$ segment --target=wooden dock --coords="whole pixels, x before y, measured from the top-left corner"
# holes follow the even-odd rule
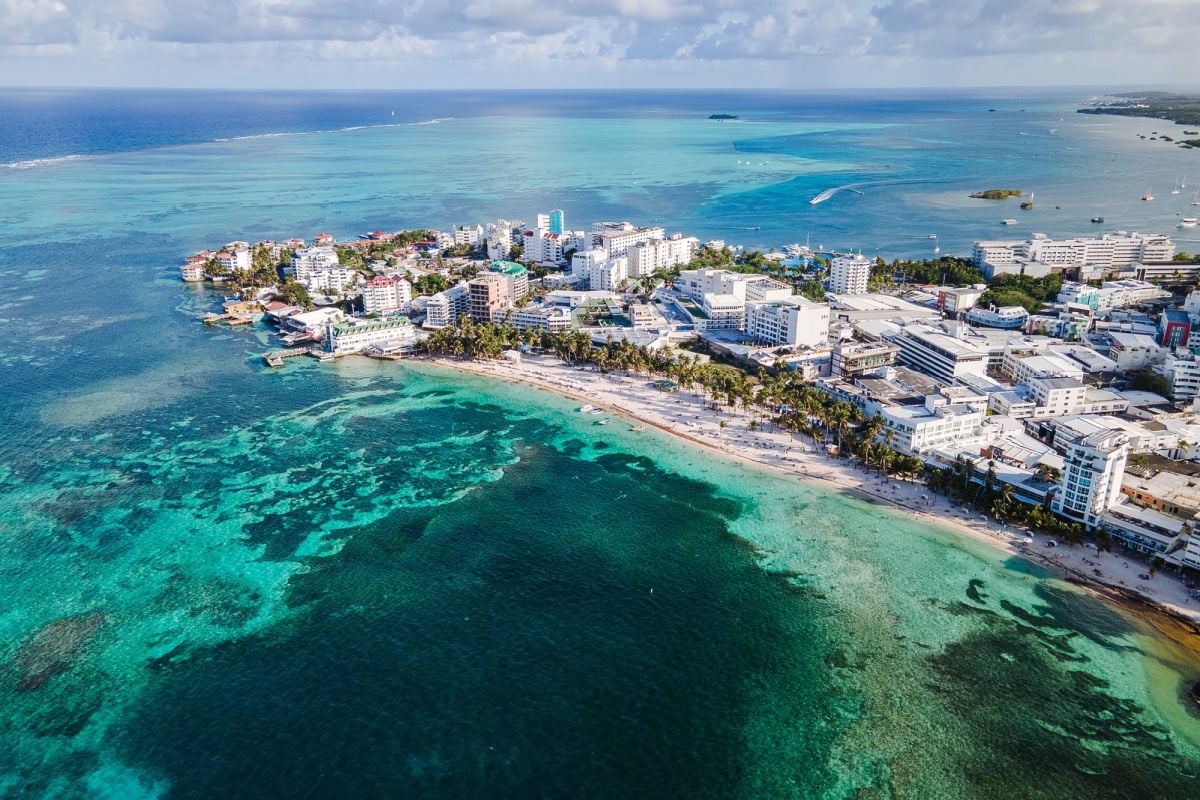
[[[202,318],[202,322],[207,325],[212,325],[224,322],[232,326],[250,324],[254,322],[254,318],[242,315],[227,313],[218,314],[214,312],[206,315]]]
[[[313,355],[311,347],[297,347],[284,350],[273,351],[263,355],[263,360],[268,366],[275,367],[283,367],[285,359],[292,357],[303,355]]]

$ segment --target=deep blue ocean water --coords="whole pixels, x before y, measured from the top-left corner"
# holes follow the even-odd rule
[[[999,232],[1007,207],[966,200],[965,192],[1000,184],[1037,191],[1030,225],[1056,235],[1085,232],[1094,212],[1123,227],[1165,231],[1194,153],[1137,138],[1163,123],[1073,115],[1076,94],[528,93],[303,93],[0,91],[0,375],[0,797],[1196,797],[1200,728],[1179,697],[1200,670],[1193,658],[1129,618],[987,548],[861,502],[753,471],[657,435],[588,426],[565,399],[428,367],[359,361],[262,367],[269,331],[208,329],[197,321],[220,297],[178,280],[177,263],[193,250],[231,240],[427,227],[563,208],[572,228],[613,217],[767,247],[797,241],[919,257],[936,231],[944,252]],[[807,202],[824,190],[854,184],[821,204]],[[1137,201],[1151,180],[1164,203]],[[709,113],[738,113],[737,123],[709,122]]]

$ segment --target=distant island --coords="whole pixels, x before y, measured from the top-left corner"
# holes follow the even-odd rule
[[[1143,117],[1167,120],[1183,125],[1200,125],[1200,95],[1164,92],[1114,94],[1115,100],[1098,104],[1091,107],[1077,109],[1077,113]]]
[[[1022,191],[1018,189],[989,189],[983,191],[975,192],[968,195],[972,198],[994,200],[1000,200],[1012,197],[1018,197],[1022,196]]]
[[[738,115],[732,114],[727,114],[721,113],[719,114],[713,114],[709,116],[709,120],[734,120],[738,119]]]

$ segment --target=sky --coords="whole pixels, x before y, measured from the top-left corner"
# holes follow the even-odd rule
[[[1200,84],[1200,0],[537,0],[0,0],[0,84],[11,86],[138,86],[288,89],[791,88],[978,86],[1183,86]]]

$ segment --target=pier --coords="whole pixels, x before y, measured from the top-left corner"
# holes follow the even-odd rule
[[[269,352],[263,355],[263,360],[268,366],[275,367],[283,367],[285,359],[292,357],[303,355],[311,355],[318,358],[321,357],[313,352],[314,348],[308,347],[298,347],[288,349]]]

